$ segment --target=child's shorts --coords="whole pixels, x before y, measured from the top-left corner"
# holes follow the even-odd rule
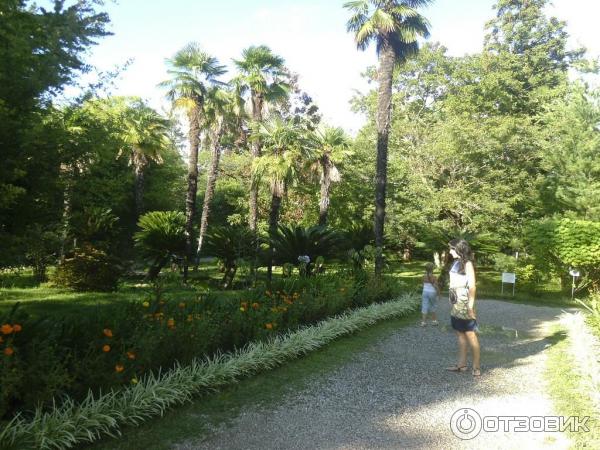
[[[437,292],[433,291],[423,291],[422,298],[422,306],[421,310],[422,314],[432,313],[435,312],[436,305],[437,301]]]

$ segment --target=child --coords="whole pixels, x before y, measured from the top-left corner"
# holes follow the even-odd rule
[[[434,264],[430,262],[425,265],[426,272],[423,278],[422,305],[422,318],[421,325],[422,327],[426,326],[426,319],[428,312],[432,319],[432,325],[436,326],[438,323],[435,312],[435,308],[439,292],[439,287],[437,278],[433,274]]]

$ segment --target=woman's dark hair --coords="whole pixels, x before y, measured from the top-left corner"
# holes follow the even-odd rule
[[[459,268],[458,268],[460,273],[465,273],[465,266],[467,261],[473,262],[474,259],[472,251],[467,241],[463,239],[454,239],[449,242],[449,246],[455,250],[458,255]]]

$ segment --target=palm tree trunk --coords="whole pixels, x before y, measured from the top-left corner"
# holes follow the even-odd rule
[[[330,200],[329,196],[331,183],[331,179],[329,158],[325,154],[321,161],[322,169],[322,173],[320,195],[320,202],[319,225],[324,226],[327,224],[328,211]]]
[[[143,203],[144,189],[145,180],[144,177],[144,168],[142,164],[136,163],[134,167],[135,181],[135,201],[136,215],[136,219],[142,215],[144,207]]]
[[[256,234],[258,217],[258,185],[250,187],[249,206],[249,224],[250,230]],[[254,122],[258,123],[262,121],[262,112],[264,101],[262,94],[252,92],[252,113]],[[259,157],[261,153],[261,143],[255,139],[252,144],[252,159]]]
[[[207,229],[211,203],[214,194],[220,157],[220,141],[223,131],[223,123],[222,121],[218,124],[218,128],[213,137],[211,153],[211,161],[207,178],[206,192],[204,197],[202,213],[199,234],[197,252],[197,256],[199,257],[202,248],[203,238],[205,236]]]
[[[190,149],[187,180],[188,186],[186,196],[186,220],[185,229],[186,251],[186,257],[184,263],[184,280],[187,281],[189,264],[192,256],[192,249],[193,221],[195,214],[195,210],[197,191],[198,167],[198,156],[200,140],[200,130],[199,119],[201,105],[191,111],[188,117],[189,121],[189,130],[188,137]]]
[[[384,225],[385,217],[387,177],[388,149],[389,134],[391,114],[392,84],[393,70],[395,62],[395,55],[392,47],[388,44],[384,44],[379,60],[380,65],[378,73],[379,88],[378,97],[377,126],[377,157],[375,185],[375,215],[374,222],[376,251],[375,270],[375,275],[380,275],[383,268]]]
[[[72,194],[76,169],[73,164],[61,164],[60,171],[65,178],[65,186],[63,196],[63,210],[61,222],[61,231],[59,255],[59,264],[63,263],[65,259],[66,247],[66,243],[68,238],[72,211]]]
[[[274,194],[272,196],[270,216],[269,219],[269,231],[270,237],[274,236],[277,231],[278,222],[280,207],[281,207],[282,197]],[[272,270],[274,255],[274,251],[272,243],[270,243],[269,248],[268,279],[270,283],[272,279]]]

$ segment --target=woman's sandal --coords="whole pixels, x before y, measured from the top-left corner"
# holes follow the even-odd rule
[[[465,372],[469,369],[468,368],[467,366],[462,366],[454,365],[456,366],[447,367],[446,369],[447,371],[456,372]]]
[[[473,377],[478,378],[481,376],[481,370],[478,368],[474,368],[473,367],[472,372]]]

